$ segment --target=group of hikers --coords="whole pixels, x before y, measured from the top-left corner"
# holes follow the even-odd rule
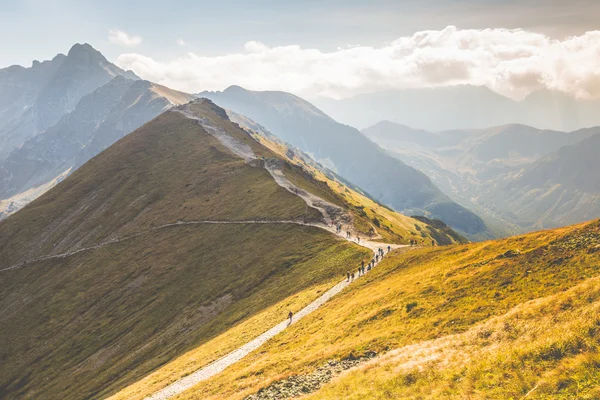
[[[418,240],[414,239],[411,239],[410,241],[410,245],[411,247],[420,245],[419,244],[419,243]],[[435,247],[436,243],[435,240],[431,240],[431,246],[434,247]],[[423,245],[424,245],[424,241],[425,240],[421,239],[420,244]]]
[[[379,261],[383,259],[385,252],[383,248],[378,248],[376,253],[374,257],[373,257],[365,267],[365,262],[366,261],[362,260],[360,265],[356,274],[353,272],[347,271],[346,276],[348,282],[354,281],[355,277],[359,277],[363,275],[367,272],[371,270]],[[387,250],[388,254],[391,250],[391,246],[387,245]]]

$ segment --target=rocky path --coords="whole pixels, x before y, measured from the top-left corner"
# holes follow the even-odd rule
[[[70,252],[48,255],[35,258],[23,261],[4,268],[0,270],[2,272],[18,269],[32,263],[53,259],[59,259],[69,257],[84,252],[100,248],[109,245],[118,243],[132,239],[142,235],[154,232],[163,229],[171,227],[194,225],[229,224],[291,224],[296,225],[311,226],[326,230],[335,234],[335,229],[323,223],[308,223],[300,221],[288,220],[236,220],[232,221],[224,220],[205,220],[201,221],[180,221],[162,225],[140,232],[119,238],[110,239],[95,245],[74,250]],[[361,240],[360,244],[375,251],[377,246],[382,247],[382,243]],[[394,248],[401,247],[400,245],[390,245]]]
[[[173,397],[189,389],[198,383],[216,375],[261,346],[267,341],[284,330],[290,325],[294,324],[320,307],[330,299],[352,283],[348,280],[344,280],[333,287],[294,315],[292,321],[284,320],[249,342],[217,360],[178,380],[150,396],[144,400],[165,400]],[[354,243],[372,250],[374,254],[381,248],[385,251],[388,246],[393,249],[404,246],[392,244],[386,244],[365,240],[346,238],[343,233],[336,233],[335,224],[352,224],[352,216],[348,211],[302,189],[293,184],[284,176],[282,161],[277,159],[264,160],[264,166],[278,185],[303,199],[307,205],[320,211],[324,219],[325,223],[305,223],[288,221],[284,223],[296,223],[318,227]],[[255,159],[254,154],[245,149],[241,152],[239,146],[233,138],[225,139],[220,131],[217,135],[212,127],[206,125],[206,121],[200,120],[188,112],[182,112],[188,117],[197,120],[208,132],[212,134],[235,153],[242,157],[248,162]]]
[[[145,400],[164,400],[169,399],[191,388],[200,382],[213,377],[261,346],[271,338],[283,331],[292,324],[294,324],[320,307],[330,299],[352,283],[346,280],[343,280],[294,315],[291,324],[286,320],[281,322],[254,339],[219,359],[176,381],[150,396],[145,398]],[[372,250],[374,255],[379,248],[387,250],[387,244],[365,240],[360,240],[360,244],[356,239],[345,239]],[[304,224],[315,226],[329,231],[336,234],[335,229],[323,224]],[[390,248],[396,249],[402,247],[406,247],[406,245],[389,244]],[[362,277],[355,277],[355,280]]]
[[[303,199],[309,207],[316,208],[323,216],[325,223],[307,223],[300,221],[287,220],[279,221],[257,220],[228,221],[224,220],[218,221],[211,220],[199,221],[182,221],[166,224],[127,236],[108,240],[93,246],[78,249],[70,252],[44,256],[24,261],[0,270],[0,272],[13,270],[35,262],[53,259],[65,258],[86,251],[121,242],[162,229],[173,227],[206,224],[291,224],[311,226],[326,230],[335,235],[364,247],[371,249],[374,254],[381,248],[386,251],[388,246],[393,249],[406,246],[393,244],[387,244],[355,238],[346,238],[344,234],[336,232],[335,225],[340,224],[352,225],[352,216],[348,211],[306,191],[291,183],[283,174],[281,159],[265,160],[263,164],[278,185]],[[178,380],[145,399],[148,400],[161,400],[168,399],[221,372],[229,366],[237,362],[291,325],[294,324],[320,307],[330,299],[352,283],[344,279],[294,315],[292,321],[284,320],[249,342],[219,359]],[[211,125],[209,121],[195,116],[186,107],[180,107],[172,112],[179,112],[189,118],[196,120],[204,129],[215,137],[224,145],[247,162],[256,161],[256,157],[249,146],[240,142],[221,129]]]

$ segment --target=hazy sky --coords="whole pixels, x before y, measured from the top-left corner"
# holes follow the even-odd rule
[[[73,43],[90,43],[108,58],[146,78],[183,90],[220,89],[233,83],[256,89],[285,89],[309,96],[324,95],[343,97],[359,92],[387,88],[465,83],[485,84],[516,98],[541,85],[586,95],[600,91],[600,84],[595,87],[600,71],[591,65],[583,72],[576,65],[564,67],[565,59],[586,62],[600,59],[593,44],[598,41],[597,35],[584,33],[600,29],[600,0],[437,0],[355,1],[351,0],[241,1],[138,1],[0,0],[0,67],[16,64],[30,66],[33,59],[49,59],[59,52],[66,53]],[[505,28],[509,30],[490,30],[485,28]]]

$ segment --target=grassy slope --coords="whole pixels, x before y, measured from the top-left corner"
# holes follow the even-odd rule
[[[58,186],[25,208],[17,215],[0,223],[0,261],[1,265],[9,265],[22,259],[46,254],[59,253],[97,243],[105,239],[180,220],[224,219],[228,220],[245,219],[291,219],[303,216],[307,207],[302,200],[278,186],[264,168],[252,168],[228,151],[215,139],[207,134],[194,122],[176,113],[168,112],[111,146],[110,150],[99,155]],[[316,210],[308,209],[311,219],[321,216]]]
[[[312,182],[312,188],[305,188],[331,202],[350,210],[354,217],[354,226],[363,236],[369,236],[369,232],[373,231],[385,242],[408,244],[413,239],[428,245],[434,240],[437,244],[442,245],[467,242],[464,238],[452,231],[449,227],[433,224],[423,219],[419,220],[393,211],[378,203],[334,177],[333,174],[327,175],[322,168],[317,168],[315,164],[307,162],[303,157],[296,154],[290,158],[289,148],[285,143],[274,137],[260,131],[252,131],[251,125],[247,121],[245,125],[253,132],[253,138],[289,162],[285,175],[295,184],[302,188],[308,182]],[[243,119],[240,123],[244,123]]]
[[[271,320],[284,318],[285,312],[274,313],[272,307],[285,301],[299,307],[317,297],[317,291],[339,279],[350,265],[356,265],[368,252],[338,239],[320,229],[291,225],[204,225],[161,228],[131,239],[65,258],[35,262],[13,271],[0,272],[0,342],[9,344],[0,348],[0,398],[97,398],[137,380],[161,364],[260,313]],[[303,217],[307,208],[302,200],[276,185],[266,170],[246,165],[191,121],[176,113],[167,113],[134,132],[89,162],[58,186],[0,224],[1,267],[35,256],[61,253],[180,220],[224,219],[291,219]],[[259,155],[274,156],[227,122],[204,104],[197,110],[249,143]],[[318,212],[309,209],[309,218],[319,218]]]
[[[519,305],[538,298],[556,295],[561,300],[561,293],[598,275],[600,271],[598,244],[600,240],[600,221],[589,224],[530,234],[505,240],[439,248],[399,252],[389,257],[367,277],[295,326],[270,341],[260,352],[256,352],[208,382],[201,383],[179,397],[183,399],[216,398],[241,398],[283,377],[309,372],[329,358],[340,358],[370,350],[381,352],[465,332],[490,318],[503,315]],[[542,332],[538,336],[538,350],[524,342],[516,342],[517,348],[505,343],[503,349],[511,358],[531,352],[534,362],[529,361],[527,384],[540,378],[547,369],[534,367],[535,361],[550,357],[547,365],[551,370],[566,354],[576,362],[589,359],[592,364],[579,364],[574,381],[566,385],[558,385],[556,390],[574,391],[578,382],[585,385],[598,377],[593,368],[598,339],[594,326],[596,320],[587,321],[580,319],[581,327],[568,325],[571,320],[568,315],[562,315],[564,326],[579,337],[565,335],[565,341],[548,347]],[[380,368],[375,363],[373,375],[353,374],[326,393],[330,398],[344,397],[346,388],[366,383],[371,377],[378,380],[379,387],[368,385],[362,388],[362,397],[399,398],[412,393],[406,391],[402,379],[394,380],[401,373],[382,364]],[[481,397],[485,397],[487,373],[492,374],[497,386],[503,386],[503,375],[518,375],[522,358],[504,359],[502,353],[496,353],[497,359],[490,364],[483,363],[478,366],[480,373],[471,377]],[[584,292],[584,301],[575,303],[582,313],[593,313],[599,299],[593,292]],[[532,385],[515,385],[517,392],[498,389],[497,393],[515,393],[522,396],[524,388]],[[427,385],[428,377],[418,377],[421,386],[433,391],[434,385]],[[547,336],[549,341],[560,339],[560,329]],[[519,250],[513,257],[503,257],[509,250]],[[559,369],[555,371],[563,379],[569,374]],[[558,356],[553,356],[552,346],[559,346]],[[457,373],[466,375],[465,369],[458,368]],[[525,325],[514,328],[527,331]],[[442,370],[440,381],[447,377]],[[548,300],[549,305],[562,304]],[[507,380],[506,387],[515,384]]]

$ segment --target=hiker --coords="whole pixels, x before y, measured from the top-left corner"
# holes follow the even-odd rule
[[[354,271],[351,275],[351,281],[353,281],[355,277]]]
[[[375,261],[378,262],[379,256],[377,253],[375,256]]]
[[[435,247],[435,240],[432,240],[432,247]]]
[[[347,280],[349,283],[350,279],[350,273],[351,272],[347,271]]]
[[[387,246],[388,252],[388,254],[391,250],[391,246],[389,245]]]
[[[360,238],[357,234],[356,240],[357,238],[357,243],[360,243]]]
[[[289,321],[288,325],[290,325],[292,322],[293,315],[292,311],[289,311],[288,315]]]
[[[368,264],[367,271],[370,271],[372,267],[371,266],[371,262]]]

